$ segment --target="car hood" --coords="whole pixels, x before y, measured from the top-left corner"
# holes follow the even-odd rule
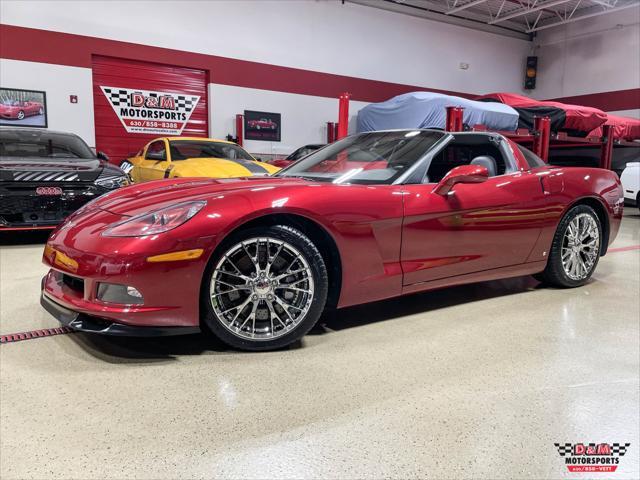
[[[176,162],[175,163],[177,171],[183,176],[200,176],[204,177],[211,176],[218,178],[229,178],[254,174],[266,174],[275,173],[279,169],[268,164],[253,160],[246,160],[242,159],[234,160],[211,157],[209,158],[200,158],[191,158]]]
[[[56,182],[79,181],[94,181],[102,172],[105,166],[103,162],[97,159],[77,159],[9,157],[3,156],[0,160],[0,181],[27,181],[31,182],[38,181]]]
[[[131,216],[165,207],[169,205],[186,201],[207,200],[244,192],[267,190],[275,188],[296,187],[306,185],[313,182],[297,178],[275,177],[247,177],[243,178],[217,179],[187,178],[153,181],[137,184],[123,188],[98,200],[95,207],[120,215]]]

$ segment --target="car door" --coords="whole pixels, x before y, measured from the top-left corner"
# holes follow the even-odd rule
[[[403,284],[409,285],[524,263],[535,244],[545,219],[545,205],[539,178],[517,168],[503,137],[492,137],[486,134],[457,134],[455,139],[430,161],[424,184],[404,185],[404,213],[401,260],[404,275]],[[442,195],[433,191],[437,184],[451,169],[461,165],[482,164],[486,158],[478,163],[478,157],[489,157],[496,160],[495,174],[482,183],[456,184],[448,194]]]
[[[142,158],[136,167],[136,171],[133,179],[140,178],[135,181],[147,181],[165,178],[171,163],[165,139],[160,139],[152,142],[146,147]]]

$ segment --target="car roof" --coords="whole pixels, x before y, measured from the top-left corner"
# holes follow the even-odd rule
[[[40,133],[47,133],[61,135],[78,136],[77,134],[69,132],[58,131],[45,128],[34,128],[24,127],[6,126],[2,125],[4,126],[0,126],[0,130],[4,131],[8,131]]]
[[[181,137],[160,137],[154,140],[158,140],[163,138],[169,141],[185,140],[190,141],[204,141],[208,142],[225,143],[227,144],[238,145],[234,142],[214,138],[196,137]]]
[[[66,135],[70,137],[75,137],[82,138],[77,133],[67,132],[62,132],[58,130],[52,130],[48,128],[38,128],[20,127],[16,127],[9,125],[0,125],[0,131],[5,132],[31,133],[49,133],[55,135]]]

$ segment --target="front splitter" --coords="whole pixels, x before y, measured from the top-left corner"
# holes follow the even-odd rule
[[[144,327],[126,325],[71,310],[59,304],[50,298],[43,292],[41,296],[41,305],[62,324],[78,331],[105,335],[118,336],[145,337],[152,337],[182,335],[198,333],[202,330],[198,327],[160,327],[156,326]]]

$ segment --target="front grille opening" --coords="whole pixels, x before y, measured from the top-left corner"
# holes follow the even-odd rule
[[[62,281],[64,285],[73,290],[83,295],[84,293],[84,280],[80,278],[65,274],[62,274]]]

